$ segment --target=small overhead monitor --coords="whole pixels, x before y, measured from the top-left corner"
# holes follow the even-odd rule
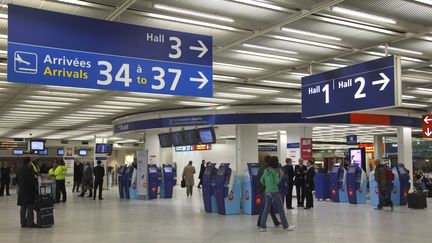
[[[171,133],[166,133],[162,134],[158,134],[160,145],[162,148],[171,147],[173,146],[171,137]]]
[[[45,141],[39,140],[31,140],[30,143],[30,150],[35,151],[41,151],[45,149]]]
[[[198,134],[197,130],[193,129],[194,130],[189,130],[183,131],[183,133],[186,145],[195,145],[200,143],[199,141]]]
[[[213,127],[209,127],[207,128],[202,128],[198,130],[199,137],[201,145],[202,144],[212,144],[216,142],[216,138],[214,129]]]
[[[87,156],[87,150],[85,149],[79,149],[79,155],[82,156]]]
[[[39,153],[37,154],[42,155],[48,155],[48,151],[49,150],[45,149],[37,152]]]
[[[106,144],[98,143],[100,144],[96,144],[96,149],[95,149],[96,151],[94,152],[101,154],[111,154],[112,152],[113,145],[111,144]]]
[[[181,131],[177,131],[179,132],[175,132],[171,133],[172,143],[173,146],[182,146],[186,145],[184,135],[183,137],[183,132]]]
[[[57,155],[59,155],[63,156],[64,154],[64,149],[57,149]]]
[[[23,155],[24,153],[24,151],[22,150],[13,150],[13,155]]]

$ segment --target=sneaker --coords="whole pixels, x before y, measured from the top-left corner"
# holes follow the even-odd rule
[[[259,231],[262,232],[266,232],[268,230],[265,228],[260,228]]]
[[[278,224],[276,224],[275,227],[278,228],[282,227],[282,224],[280,223]]]
[[[290,226],[284,230],[288,231],[294,231],[295,230],[295,226],[293,225]]]

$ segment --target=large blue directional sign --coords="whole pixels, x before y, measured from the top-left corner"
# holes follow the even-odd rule
[[[190,96],[212,97],[212,36],[207,36],[152,28],[58,13],[13,5],[8,6],[8,81],[25,83],[77,87],[97,89],[155,93]]]
[[[366,110],[390,107],[399,106],[401,102],[401,80],[400,57],[392,56],[386,57],[362,63],[339,69],[313,75],[302,78],[302,117],[306,118],[331,115],[345,113],[362,110]]]

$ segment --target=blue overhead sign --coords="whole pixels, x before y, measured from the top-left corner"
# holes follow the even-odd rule
[[[8,13],[8,68],[8,81],[13,82],[110,90],[168,94],[189,96],[212,97],[212,37],[208,36],[139,26],[77,16],[24,7],[9,4]]]
[[[350,145],[357,145],[358,143],[357,139],[357,135],[348,135],[346,136],[347,144]]]
[[[305,118],[331,115],[351,112],[356,111],[399,106],[401,103],[401,80],[400,57],[390,56],[362,63],[339,69],[313,75],[302,78],[302,117]]]

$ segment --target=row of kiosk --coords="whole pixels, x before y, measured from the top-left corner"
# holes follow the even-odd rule
[[[169,164],[163,164],[161,168],[153,164],[148,164],[148,180],[147,184],[148,188],[148,199],[156,199],[158,194],[160,195],[160,198],[172,198],[173,192],[173,188],[176,184],[176,168]],[[120,198],[125,199],[138,199],[139,197],[136,186],[137,177],[137,168],[132,164],[128,165],[124,165],[120,166],[118,173],[118,184],[119,194]]]

